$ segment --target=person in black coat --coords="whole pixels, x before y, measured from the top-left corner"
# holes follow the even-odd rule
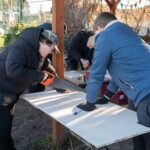
[[[77,70],[78,68],[78,63],[80,63],[81,67],[82,70],[87,68],[92,62],[93,55],[94,51],[94,48],[91,48],[87,47],[87,43],[89,38],[94,35],[92,31],[89,31],[81,30],[75,34],[71,40],[69,45],[68,54],[68,58],[71,71],[72,70]]]
[[[40,84],[34,84],[34,83],[29,87],[28,92],[30,93],[41,92],[45,90],[45,86],[39,83]],[[38,28],[46,30],[52,31],[52,24],[50,23],[44,23],[36,27]],[[45,59],[44,64],[43,66],[47,66],[50,60],[51,62],[52,60],[52,54],[49,54],[47,57],[47,59]]]
[[[41,92],[45,90],[45,86],[39,83],[40,84],[33,84],[29,87],[28,92],[30,93]],[[47,22],[45,23],[44,23],[36,27],[38,28],[46,30],[52,31],[52,24]],[[45,60],[43,65],[43,69],[49,69],[47,67],[50,62],[52,62],[52,54],[49,54]],[[64,24],[64,34],[66,34],[67,30],[67,26],[68,25]]]
[[[48,74],[42,71],[41,69],[43,65],[43,63],[46,57],[54,51],[59,53],[59,51],[56,45],[58,44],[58,39],[55,33],[45,30],[38,28],[31,27],[33,28],[28,28],[22,31],[19,38],[13,43],[9,44],[0,54],[0,150],[15,150],[14,146],[13,141],[11,137],[11,130],[13,114],[11,114],[11,110],[12,110],[14,105],[19,99],[20,94],[21,94],[33,83],[37,84],[38,83],[48,80]]]

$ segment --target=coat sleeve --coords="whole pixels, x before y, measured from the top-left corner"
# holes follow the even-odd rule
[[[106,35],[101,32],[97,37],[96,40],[95,50],[93,59],[92,64],[90,71],[89,82],[88,80],[87,89],[87,93],[86,97],[87,101],[92,103],[96,102],[97,98],[98,98],[100,89],[102,85],[103,80],[104,82],[104,77],[106,73],[107,68],[111,60],[111,56],[112,54],[110,46],[110,42],[107,38]]]
[[[84,34],[83,36],[84,32],[83,34],[84,31],[79,31],[71,40],[70,45],[68,51],[68,57],[71,57],[78,61],[80,61],[80,60],[82,57],[79,52],[80,50],[80,52],[84,50],[82,50],[80,49],[80,45],[81,45],[83,41],[84,43]]]
[[[8,53],[5,65],[6,69],[6,73],[9,77],[22,80],[27,80],[33,83],[38,83],[42,81],[44,76],[44,73],[43,72],[32,69],[30,67],[26,67],[27,65],[26,66],[28,59],[29,55],[28,57],[25,52],[19,48],[15,47],[12,47],[10,52]]]

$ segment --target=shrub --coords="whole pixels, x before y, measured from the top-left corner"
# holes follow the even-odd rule
[[[1,49],[4,45],[4,39],[2,34],[0,34],[0,51],[3,49]]]
[[[8,29],[7,33],[4,34],[4,46],[6,46],[6,45],[11,43],[12,42],[13,42],[18,38],[21,31],[28,27],[32,27],[37,25],[36,22],[32,22],[29,24],[21,22],[19,23],[15,24],[17,25],[12,26]]]

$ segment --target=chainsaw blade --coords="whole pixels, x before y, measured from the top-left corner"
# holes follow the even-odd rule
[[[71,90],[75,91],[86,92],[85,89],[82,88],[66,80],[56,77],[55,76],[54,81],[48,86],[60,89]]]

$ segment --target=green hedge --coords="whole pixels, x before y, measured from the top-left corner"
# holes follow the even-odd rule
[[[0,35],[0,50],[1,52],[1,48],[2,48],[9,44],[13,42],[18,38],[21,31],[28,27],[32,27],[37,26],[37,23],[34,21],[29,24],[22,22],[18,23],[15,25],[10,27],[7,32],[3,35]],[[69,45],[70,37],[65,36],[64,40],[65,52],[68,50]]]
[[[0,52],[4,46],[4,37],[1,33],[0,36]]]
[[[11,26],[7,32],[7,33],[4,34],[4,46],[6,46],[6,45],[11,43],[12,42],[13,42],[18,38],[21,31],[28,27],[30,27],[37,26],[36,22],[31,22],[33,23],[28,24],[21,22],[19,24],[18,22],[15,26]]]

